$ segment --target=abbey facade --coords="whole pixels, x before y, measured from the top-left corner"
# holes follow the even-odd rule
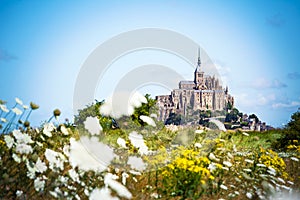
[[[194,81],[179,81],[179,89],[174,89],[170,95],[164,95],[156,96],[157,103],[159,110],[159,120],[164,121],[168,118],[170,113],[182,114],[182,116],[186,116],[189,108],[191,111],[202,110],[221,111],[226,109],[230,103],[231,108],[234,104],[234,99],[228,92],[228,87],[224,88],[220,84],[218,79],[213,76],[205,75],[201,68],[200,52],[199,52],[197,65],[196,69],[194,73]]]

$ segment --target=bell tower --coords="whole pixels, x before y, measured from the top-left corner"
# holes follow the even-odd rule
[[[196,69],[194,73],[194,81],[196,85],[196,89],[198,89],[200,85],[203,85],[204,83],[204,73],[201,68],[201,64],[200,51],[200,46],[198,49],[198,60]]]

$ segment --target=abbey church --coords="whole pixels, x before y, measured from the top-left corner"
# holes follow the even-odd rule
[[[157,104],[159,108],[159,120],[164,121],[168,118],[170,113],[182,114],[182,116],[186,116],[190,108],[192,111],[201,110],[221,111],[226,109],[229,104],[232,106],[234,105],[234,99],[228,92],[228,87],[224,88],[220,84],[219,80],[213,76],[205,75],[201,68],[200,49],[198,55],[198,60],[196,68],[194,74],[194,81],[179,81],[179,89],[173,89],[170,95],[162,95],[156,96]]]

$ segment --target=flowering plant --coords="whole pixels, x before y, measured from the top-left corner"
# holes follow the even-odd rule
[[[93,111],[86,109],[78,119],[80,126],[75,127],[69,122],[59,123],[58,117],[61,113],[57,108],[48,121],[37,128],[32,127],[29,122],[29,117],[32,111],[38,109],[38,105],[30,102],[30,108],[22,103],[21,99],[16,99],[16,104],[10,109],[0,100],[1,131],[0,140],[0,198],[7,199],[145,199],[153,198],[173,199],[197,199],[201,198],[214,199],[226,198],[259,199],[278,198],[273,195],[283,195],[285,191],[292,195],[299,187],[300,168],[299,161],[300,156],[296,145],[299,141],[294,141],[289,151],[278,153],[270,148],[257,138],[257,133],[244,133],[240,131],[230,131],[224,132],[205,129],[198,127],[189,127],[170,125],[159,129],[159,124],[155,119],[155,115],[142,109],[135,113],[135,120],[130,120],[129,116],[118,119],[118,125],[125,128],[115,127],[112,116],[105,116],[100,112],[101,104]],[[245,148],[245,142],[252,141],[253,147]],[[267,133],[260,133],[259,137],[272,137]],[[87,147],[98,147],[90,148],[87,152]]]

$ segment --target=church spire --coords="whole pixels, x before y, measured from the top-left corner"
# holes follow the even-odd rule
[[[195,70],[194,77],[194,81],[197,86],[195,87],[199,87],[199,84],[202,84],[204,80],[204,73],[201,68],[201,64],[200,51],[200,47],[198,47],[198,59],[197,66]]]
[[[198,47],[198,59],[196,71],[200,72],[201,70],[201,64],[200,51],[200,47]]]

